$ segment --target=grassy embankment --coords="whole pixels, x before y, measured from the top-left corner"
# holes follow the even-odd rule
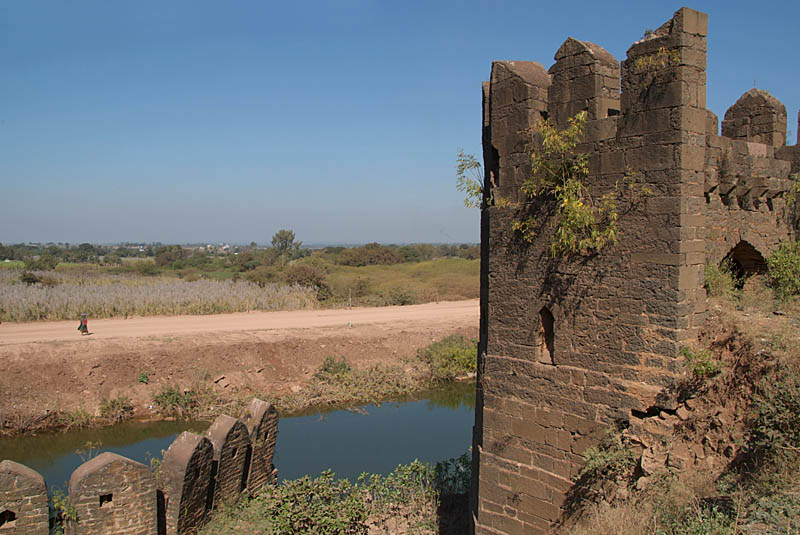
[[[391,365],[373,365],[365,369],[352,368],[346,358],[329,356],[308,382],[295,392],[278,397],[267,391],[257,396],[272,403],[282,416],[298,414],[311,409],[319,409],[335,406],[348,407],[407,398],[417,393],[439,387],[448,383],[473,377],[475,372],[477,356],[477,340],[470,341],[459,335],[451,335],[418,351],[417,356]],[[163,416],[187,418],[210,418],[217,414],[240,414],[250,399],[245,397],[224,402],[218,399],[207,381],[199,380],[192,389],[184,390],[169,385],[155,396],[154,405]]]

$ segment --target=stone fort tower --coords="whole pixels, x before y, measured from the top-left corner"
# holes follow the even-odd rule
[[[786,109],[765,91],[750,90],[726,112],[720,137],[718,118],[706,108],[706,14],[682,7],[670,21],[631,46],[622,64],[598,45],[569,38],[561,45],[549,70],[534,62],[500,61],[493,62],[490,81],[483,84],[483,149],[487,208],[482,212],[481,310],[478,393],[473,450],[474,460],[472,505],[476,534],[541,534],[561,517],[566,494],[583,464],[582,454],[615,422],[625,421],[639,436],[658,436],[657,414],[677,408],[671,389],[681,371],[679,348],[694,339],[706,316],[704,265],[728,258],[736,268],[749,273],[765,269],[764,259],[782,241],[794,238],[795,209],[785,198],[791,174],[800,171],[800,149],[786,146]],[[590,257],[568,258],[550,256],[550,235],[543,234],[524,244],[511,228],[522,200],[518,186],[530,175],[529,132],[542,118],[561,126],[582,109],[589,115],[581,151],[590,154],[588,185],[597,198],[623,176],[633,174],[653,192],[620,219],[618,244]],[[537,200],[529,208],[544,212],[546,200]],[[511,199],[511,205],[493,205],[491,198]],[[679,465],[692,459],[673,459]]]

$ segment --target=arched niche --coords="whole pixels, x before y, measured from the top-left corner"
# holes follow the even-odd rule
[[[722,264],[727,264],[735,278],[738,287],[742,287],[745,281],[751,276],[767,272],[767,264],[765,259],[761,253],[747,241],[741,241],[735,245],[723,259]]]

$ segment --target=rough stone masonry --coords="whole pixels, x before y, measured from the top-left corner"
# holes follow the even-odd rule
[[[0,535],[48,535],[50,518],[63,514],[67,535],[178,535],[196,533],[208,520],[211,510],[223,502],[235,500],[241,493],[255,494],[266,485],[275,485],[277,474],[273,461],[278,425],[277,410],[270,404],[254,398],[248,408],[244,422],[225,415],[220,415],[204,436],[184,431],[170,446],[157,470],[110,452],[106,452],[84,463],[74,471],[69,480],[69,494],[65,511],[49,510],[46,485],[42,476],[30,468],[8,460],[0,461]]]
[[[483,147],[486,209],[481,212],[481,312],[477,406],[474,432],[472,509],[476,534],[533,534],[546,532],[562,516],[565,498],[584,462],[582,455],[614,422],[624,422],[641,437],[657,437],[661,429],[652,415],[677,408],[672,389],[681,370],[678,350],[695,337],[706,316],[706,295],[703,286],[705,264],[728,260],[737,269],[750,274],[765,269],[765,258],[784,240],[795,238],[796,209],[785,199],[791,174],[800,172],[799,145],[786,147],[786,108],[764,90],[750,90],[726,112],[720,137],[718,118],[706,108],[706,14],[683,7],[666,23],[631,46],[622,64],[598,45],[569,38],[561,45],[549,70],[534,62],[496,61],[483,88]],[[531,173],[530,133],[543,118],[561,127],[580,110],[589,114],[585,137],[577,150],[589,154],[589,188],[596,199],[625,176],[634,176],[653,192],[620,216],[618,244],[590,257],[551,257],[550,236],[545,230],[528,244],[511,228],[522,202],[535,213],[546,214],[548,199],[525,201],[518,188]]]

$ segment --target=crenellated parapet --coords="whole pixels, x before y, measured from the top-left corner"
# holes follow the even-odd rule
[[[727,113],[719,136],[719,119],[706,108],[707,14],[682,7],[671,19],[630,46],[621,64],[599,45],[568,37],[558,49],[549,70],[535,62],[493,61],[490,80],[482,85],[486,208],[481,215],[482,252],[478,400],[474,438],[473,509],[477,534],[543,533],[562,517],[566,496],[584,462],[582,454],[612,424],[623,421],[642,448],[666,435],[670,412],[676,410],[675,385],[683,370],[678,350],[695,338],[706,317],[705,264],[727,260],[745,273],[763,270],[765,257],[783,241],[795,237],[796,208],[785,200],[792,174],[800,172],[800,150],[785,145],[785,108],[765,91],[748,91]],[[554,226],[551,198],[526,199],[519,188],[531,175],[531,156],[540,120],[563,127],[579,111],[587,114],[586,132],[576,151],[588,154],[589,174],[584,183],[595,200],[632,179],[648,194],[619,212],[618,243],[591,256],[553,257],[549,248]],[[530,241],[521,240],[513,225],[523,212],[532,216],[539,229]],[[672,455],[674,466],[690,466],[695,460]]]
[[[268,403],[254,399],[249,406],[244,422],[224,415],[217,418],[204,437],[186,431],[176,438],[167,450],[157,470],[113,453],[105,452],[79,466],[70,477],[65,521],[66,533],[72,535],[177,535],[194,533],[205,524],[212,509],[220,503],[233,500],[244,492],[252,494],[267,485],[274,485],[278,475],[273,463],[274,449],[278,426],[277,411]],[[42,476],[29,468],[11,461],[1,461],[0,466],[0,533],[23,535],[46,535],[49,531],[49,519],[58,512],[49,510],[47,490]]]
[[[786,143],[787,116],[785,106],[766,91],[754,88],[748,91],[732,106],[726,111],[722,126],[722,135],[727,138],[765,144],[774,147],[783,147]]]

